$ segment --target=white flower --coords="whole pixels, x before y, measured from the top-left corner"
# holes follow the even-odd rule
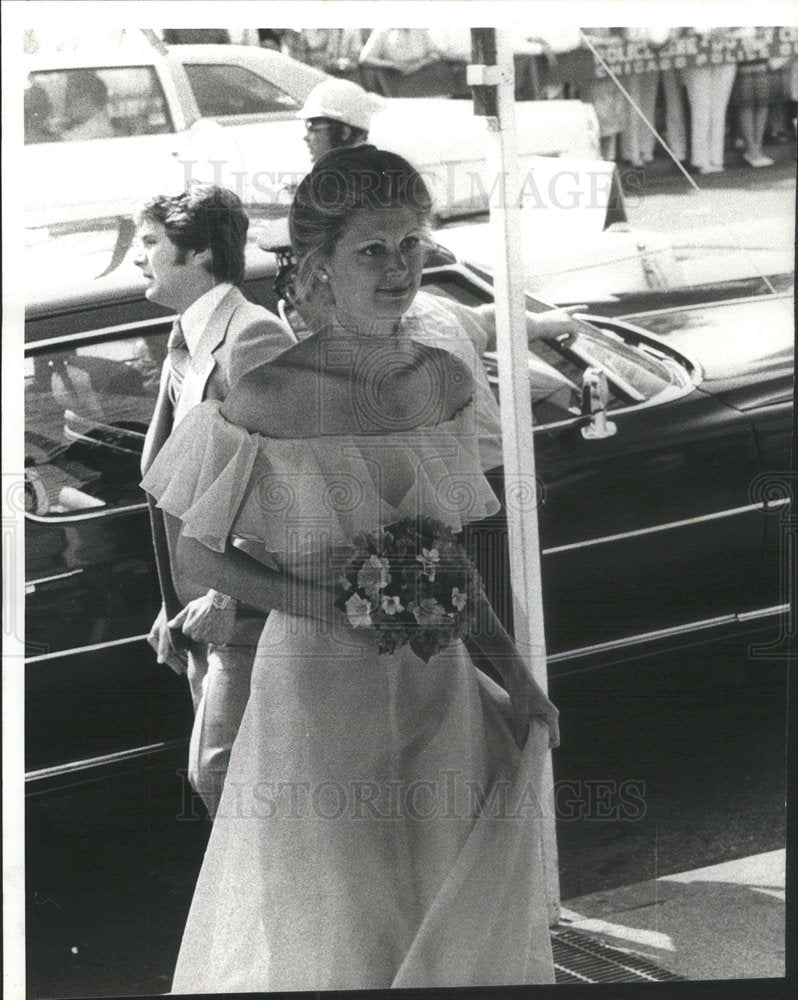
[[[451,624],[453,616],[446,612],[435,598],[426,598],[422,600],[420,605],[413,605],[411,609],[416,621],[421,625],[430,625]]]
[[[386,596],[388,595],[382,597],[381,604],[381,609],[389,615],[393,615],[397,613],[401,612],[405,609],[401,604],[398,596]]]
[[[376,598],[379,591],[389,584],[392,578],[388,571],[389,563],[387,559],[382,559],[376,555],[372,555],[363,564],[358,574],[357,581],[358,587],[364,590],[366,594]]]
[[[338,582],[340,586],[345,592],[351,590],[351,584],[345,574],[342,572],[338,579]]]
[[[437,548],[427,549],[422,547],[422,554],[416,556],[416,560],[422,563],[423,569],[423,573],[431,581],[435,580],[436,569],[440,558],[439,552]]]
[[[452,591],[451,600],[452,605],[459,611],[462,611],[467,602],[467,596],[456,587],[454,587]]]
[[[364,600],[357,594],[353,594],[345,604],[348,620],[354,628],[368,626],[372,624],[371,614],[372,606],[369,602]]]

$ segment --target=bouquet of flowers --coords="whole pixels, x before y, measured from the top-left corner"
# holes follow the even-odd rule
[[[356,551],[344,567],[338,581],[339,589],[335,603],[354,629],[369,629],[375,639],[380,653],[391,652],[406,644],[425,662],[446,646],[468,635],[479,576],[452,531],[439,521],[429,518],[406,518],[387,529],[354,538]]]

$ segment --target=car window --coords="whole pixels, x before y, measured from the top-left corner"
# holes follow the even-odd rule
[[[124,507],[144,501],[139,487],[141,450],[156,400],[167,338],[164,332],[74,348],[32,350],[25,362],[25,429],[26,507],[29,513],[50,517]]]
[[[268,112],[297,111],[300,106],[293,97],[265,78],[240,66],[187,63],[184,66],[200,112],[203,117],[256,114]]]
[[[72,69],[30,73],[24,97],[25,144],[30,144],[167,133],[174,131],[161,85],[154,68],[150,66],[134,66],[97,69]]]

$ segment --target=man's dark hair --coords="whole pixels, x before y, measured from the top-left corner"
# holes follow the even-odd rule
[[[170,241],[178,248],[177,263],[184,263],[189,250],[197,252],[210,248],[212,259],[208,270],[218,280],[240,285],[245,272],[245,249],[249,220],[237,195],[228,189],[213,185],[204,186],[196,185],[190,191],[174,196],[159,195],[145,203],[139,215],[139,222],[150,221],[162,224]]]
[[[368,131],[338,120],[322,117],[315,117],[312,121],[321,122],[328,126],[328,141],[331,149],[364,144],[368,138]]]

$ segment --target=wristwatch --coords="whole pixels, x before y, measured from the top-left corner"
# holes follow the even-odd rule
[[[226,609],[234,600],[231,596],[223,594],[217,591],[213,590],[209,591],[211,595],[211,602],[214,607],[220,610]]]

